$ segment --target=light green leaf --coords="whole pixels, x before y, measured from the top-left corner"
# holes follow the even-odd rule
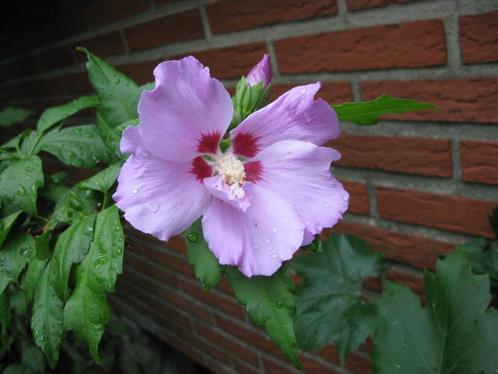
[[[394,284],[389,284],[378,303],[377,324],[374,340],[375,346],[374,361],[378,374],[437,373],[493,373],[498,367],[498,356],[495,351],[498,346],[498,312],[493,309],[487,309],[491,298],[489,291],[489,281],[487,276],[472,274],[470,265],[464,253],[456,251],[445,259],[438,262],[435,274],[427,272],[425,278],[426,309],[421,307],[419,299],[408,289]]]
[[[103,161],[105,164],[109,161],[111,157],[98,132],[94,125],[79,126],[52,130],[43,137],[40,144],[41,149],[54,155],[61,161],[67,165],[78,167],[95,168],[97,162]]]
[[[98,213],[96,221],[94,239],[86,257],[78,267],[76,278],[76,286],[67,303],[64,310],[64,323],[66,330],[72,330],[88,344],[91,355],[100,364],[102,361],[98,353],[98,346],[103,334],[105,326],[108,322],[110,312],[105,293],[113,291],[117,275],[122,272],[122,264],[124,239],[118,210],[114,205]]]
[[[95,212],[99,200],[96,192],[92,190],[80,188],[79,186],[74,186],[62,196],[55,206],[53,216],[54,223],[70,223],[78,221],[87,216]]]
[[[86,53],[88,59],[87,68],[89,75],[89,79],[96,92],[99,99],[99,103],[98,110],[103,119],[110,128],[113,129],[122,123],[138,117],[137,108],[140,90],[136,83],[118,71],[112,66],[94,55],[84,48],[79,48],[79,50]]]
[[[71,116],[79,111],[83,109],[96,107],[98,103],[98,100],[96,96],[84,96],[86,97],[81,97],[63,105],[58,106],[47,109],[43,112],[38,121],[37,126],[37,130],[42,133],[44,132],[61,121]]]
[[[110,166],[98,173],[88,179],[82,181],[78,183],[78,187],[99,191],[105,193],[112,187],[116,180],[122,165],[121,163],[117,163]]]
[[[295,302],[294,297],[291,291],[292,285],[287,269],[283,268],[270,277],[258,276],[250,278],[246,277],[235,268],[227,266],[226,270],[229,280],[233,288],[237,300],[244,305],[252,320],[258,325],[264,327],[266,331],[271,338],[283,351],[296,367],[300,368],[301,365],[297,356],[297,345],[294,330],[293,318],[295,313]]]
[[[7,214],[12,213],[17,210],[21,209],[32,215],[37,215],[36,202],[38,189],[43,186],[44,182],[42,167],[42,162],[38,156],[31,156],[31,157],[12,162],[0,175],[0,198],[4,210]]]
[[[56,292],[61,300],[65,300],[68,284],[69,274],[73,264],[80,263],[88,252],[92,242],[96,216],[92,214],[73,224],[62,233],[58,238],[55,247],[52,260],[52,268],[54,279],[53,285]]]
[[[15,221],[21,212],[22,211],[17,211],[1,219],[0,220],[0,247],[1,249],[2,245],[11,229]]]
[[[121,153],[120,152],[120,143],[121,135],[117,128],[118,127],[113,128],[108,124],[98,110],[97,112],[96,119],[97,119],[96,123],[97,129],[104,143],[111,152],[120,158]]]
[[[381,272],[383,267],[383,259],[381,255],[370,251],[366,243],[358,238],[346,235],[332,235],[322,244],[322,253],[312,253],[295,258],[292,264],[293,268],[303,280],[296,293],[297,314],[295,319],[297,340],[303,349],[319,349],[332,342],[336,343],[343,356],[358,347],[367,337],[371,333],[372,321],[375,310],[371,305],[362,300],[361,295],[362,282],[365,278],[378,276]]]
[[[371,101],[363,102],[352,102],[333,105],[333,109],[335,110],[340,121],[345,121],[354,123],[358,125],[375,125],[383,115],[390,114],[397,114],[421,110],[434,109],[434,105],[430,103],[420,102],[414,100],[402,98],[397,98],[386,95],[383,95]]]
[[[0,252],[0,293],[2,293],[11,281],[16,282],[20,274],[24,268],[31,253],[35,251],[35,242],[31,235],[24,233],[19,233],[13,236],[12,236],[5,242],[4,247]]]
[[[19,108],[15,108],[11,106],[9,106],[0,111],[0,127],[9,127],[16,123],[20,123],[24,121],[33,113],[32,111]]]
[[[56,366],[59,356],[59,352],[64,333],[63,318],[63,303],[58,297],[52,285],[53,270],[50,262],[45,268],[39,281],[35,291],[31,327],[33,334],[33,338],[36,344],[43,352],[47,358],[49,365],[52,369]]]
[[[218,261],[209,248],[207,243],[203,237],[200,219],[192,225],[186,232],[187,258],[188,262],[194,267],[196,277],[200,280],[205,290],[215,287],[219,282],[223,275],[223,270]]]

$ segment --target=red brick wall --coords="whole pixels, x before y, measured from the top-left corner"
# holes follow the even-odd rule
[[[328,144],[344,154],[334,169],[352,195],[350,211],[334,231],[359,234],[391,260],[389,278],[422,293],[421,270],[433,267],[438,256],[452,250],[455,244],[476,236],[492,236],[485,216],[498,202],[498,3],[491,1],[437,0],[224,0],[215,1],[145,0],[90,0],[69,2],[70,7],[33,7],[29,22],[20,22],[14,17],[6,18],[0,38],[0,107],[10,104],[38,109],[68,100],[91,90],[86,78],[83,56],[75,52],[74,47],[82,44],[115,65],[140,83],[152,81],[152,68],[161,60],[193,54],[211,68],[211,72],[233,88],[239,78],[267,51],[273,59],[274,97],[296,84],[320,80],[324,83],[320,96],[332,102],[370,99],[385,93],[430,101],[438,105],[437,110],[390,117],[377,127],[364,128],[342,123],[343,137]],[[134,317],[167,342],[217,372],[258,373],[294,372],[276,346],[251,324],[242,308],[234,301],[229,286],[224,282],[215,290],[204,293],[184,258],[184,246],[178,238],[165,245],[130,230],[124,273],[113,301],[119,310]],[[332,347],[302,357],[305,373],[371,373],[370,345],[366,345],[342,364]],[[373,291],[382,286],[376,281],[365,285]]]

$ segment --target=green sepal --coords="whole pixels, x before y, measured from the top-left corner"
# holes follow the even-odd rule
[[[244,76],[237,84],[234,97],[232,98],[234,106],[234,116],[230,125],[230,129],[234,128],[248,116],[255,111],[262,107],[265,103],[267,99],[269,91],[269,87],[267,89],[262,81],[252,87]]]

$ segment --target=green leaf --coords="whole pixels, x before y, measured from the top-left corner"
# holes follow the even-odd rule
[[[492,210],[489,215],[489,221],[495,235],[498,239],[498,207]]]
[[[119,157],[121,155],[120,150],[120,143],[121,135],[117,129],[117,127],[113,128],[108,124],[98,110],[97,112],[96,119],[96,123],[97,129],[104,143],[111,152]]]
[[[488,274],[491,280],[498,283],[498,253],[491,248],[489,240],[482,238],[478,238],[460,245],[456,249],[463,251],[467,256],[472,266],[472,270],[476,273],[481,274]]]
[[[60,122],[60,121],[69,117],[81,110],[88,108],[92,108],[97,106],[98,100],[96,96],[86,96],[74,100],[66,104],[55,107],[50,108],[45,110],[40,117],[37,124],[37,130],[41,133],[46,131],[53,126]]]
[[[32,111],[19,108],[16,108],[9,106],[0,111],[0,127],[9,127],[16,123],[20,123],[24,121],[33,113]]]
[[[233,288],[235,296],[245,307],[252,320],[259,326],[263,326],[270,337],[283,351],[296,367],[300,368],[301,365],[297,356],[297,345],[294,330],[293,318],[295,311],[295,302],[294,297],[291,291],[292,285],[287,269],[283,268],[270,277],[260,276],[247,278],[235,268],[227,266],[226,270],[229,280]]]
[[[19,233],[10,237],[5,243],[4,247],[0,252],[0,293],[2,293],[11,281],[16,282],[20,274],[24,268],[31,253],[35,251],[35,242],[31,235],[24,233]]]
[[[53,234],[49,231],[43,234],[42,234],[35,238],[36,251],[33,251],[29,256],[27,269],[24,275],[21,283],[27,303],[31,303],[33,299],[35,291],[43,271],[52,254],[50,247],[50,240]]]
[[[91,190],[80,188],[79,186],[75,186],[66,192],[56,204],[52,218],[57,223],[70,223],[78,221],[96,211],[98,200],[97,193]]]
[[[40,149],[52,154],[65,164],[70,166],[90,168],[95,168],[97,162],[102,161],[106,163],[110,160],[110,155],[99,134],[96,127],[92,125],[79,126],[52,130],[43,137],[40,144]]]
[[[2,245],[11,229],[15,221],[19,215],[20,215],[21,211],[17,211],[1,219],[0,220],[0,247],[1,249]]]
[[[209,248],[207,243],[203,237],[200,219],[192,225],[186,232],[187,258],[188,262],[194,267],[196,277],[200,280],[205,290],[215,287],[219,282],[223,275],[223,270],[218,261]]]
[[[438,261],[435,274],[428,271],[425,275],[426,308],[422,308],[419,299],[409,290],[396,284],[389,284],[378,303],[377,326],[374,338],[375,347],[374,356],[374,363],[378,374],[435,373],[494,373],[498,366],[498,356],[495,351],[498,346],[498,312],[492,308],[487,310],[491,297],[489,290],[489,281],[487,276],[472,274],[470,264],[462,251],[456,251],[445,259]]]
[[[114,205],[98,213],[96,221],[94,239],[86,257],[78,267],[76,278],[76,286],[64,309],[64,323],[66,330],[72,330],[88,344],[91,355],[97,363],[103,362],[98,353],[98,346],[103,334],[105,326],[108,322],[110,312],[105,293],[113,291],[117,275],[122,272],[122,264],[124,239],[118,210]]]
[[[64,333],[63,318],[63,304],[57,295],[52,285],[53,270],[50,262],[45,268],[39,281],[34,296],[33,313],[31,321],[31,328],[33,332],[33,338],[36,344],[43,352],[47,358],[49,365],[52,369],[56,366],[59,356],[59,352]]]
[[[336,343],[342,356],[358,347],[367,337],[371,333],[372,321],[375,310],[373,306],[363,301],[361,297],[362,282],[365,278],[378,276],[383,268],[383,257],[379,254],[370,251],[367,244],[359,238],[347,235],[331,235],[323,244],[323,251],[319,253],[312,253],[295,258],[292,264],[293,269],[304,279],[296,291],[297,296],[296,300],[297,310],[295,321],[297,339],[302,349],[319,349],[332,342]]]
[[[42,351],[29,341],[23,339],[22,344],[22,356],[21,360],[23,367],[22,374],[35,373],[46,373],[46,366],[45,359],[43,355]]]
[[[10,345],[10,338],[8,332],[8,327],[10,323],[12,315],[9,305],[9,295],[8,290],[4,290],[0,295],[0,321],[1,327],[0,344],[0,360],[8,350]]]
[[[37,215],[36,202],[38,189],[43,186],[44,182],[42,167],[42,162],[38,156],[31,156],[31,157],[12,162],[0,175],[0,199],[2,203],[4,211],[8,214],[16,210],[21,209],[32,215]]]
[[[88,59],[87,68],[89,75],[89,79],[96,92],[99,99],[99,103],[98,110],[103,119],[110,128],[113,129],[122,123],[138,117],[137,108],[140,90],[136,83],[118,71],[112,66],[94,55],[84,48],[77,48],[81,51],[86,53]]]
[[[363,102],[352,102],[333,105],[333,109],[335,110],[340,121],[345,121],[354,123],[358,125],[375,125],[379,120],[381,116],[388,114],[396,114],[420,110],[435,109],[434,105],[430,103],[420,102],[411,99],[397,98],[386,95],[383,95],[371,101]]]
[[[80,263],[88,252],[93,239],[93,235],[95,223],[96,215],[93,214],[73,224],[62,233],[58,238],[55,247],[52,260],[52,269],[54,277],[54,289],[61,300],[64,300],[67,292],[69,275],[73,264]]]
[[[96,174],[88,179],[82,181],[78,183],[79,187],[93,190],[98,191],[105,193],[112,187],[116,180],[122,165],[121,163],[116,163]]]

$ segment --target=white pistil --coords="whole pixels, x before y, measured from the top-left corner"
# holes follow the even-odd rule
[[[243,163],[236,157],[230,154],[225,154],[218,157],[215,162],[214,167],[215,172],[222,176],[224,183],[230,187],[230,197],[234,199],[243,199],[245,196],[245,192],[242,187],[246,176]]]

